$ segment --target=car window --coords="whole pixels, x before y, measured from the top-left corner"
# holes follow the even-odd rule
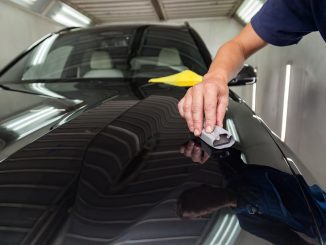
[[[187,28],[150,26],[146,28],[124,27],[119,27],[101,28],[79,31],[74,31],[63,34],[54,34],[34,48],[19,60],[0,77],[0,81],[12,81],[14,82],[28,80],[68,79],[107,78],[149,78],[173,74],[188,69],[192,70],[200,74],[205,74],[207,70],[206,65],[194,41]]]
[[[153,27],[149,27],[144,33],[141,44],[136,56],[131,59],[131,68],[135,71],[134,75],[140,77],[149,77],[161,74],[162,75],[170,74],[189,69],[194,71],[200,74],[204,74],[207,70],[205,63],[197,47],[187,29],[160,28],[155,26]]]
[[[66,46],[58,47],[52,51],[46,56],[45,60],[37,61],[33,64],[33,63],[28,66],[29,67],[23,74],[22,80],[42,79],[46,79],[57,78],[61,77],[65,67],[65,65],[71,52],[74,46],[70,46]],[[38,49],[35,56],[37,57],[42,49]]]

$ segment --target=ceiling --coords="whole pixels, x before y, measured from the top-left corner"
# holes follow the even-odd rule
[[[148,21],[152,21],[191,18],[214,17],[232,16],[243,1],[244,0],[65,0],[65,2],[91,18],[95,24],[101,23],[116,22]]]

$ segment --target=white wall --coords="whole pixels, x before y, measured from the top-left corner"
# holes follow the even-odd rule
[[[326,163],[324,155],[326,144],[326,71],[325,67],[326,61],[326,45],[319,33],[314,33],[307,36],[297,45],[286,47],[275,47],[270,45],[253,56],[248,62],[258,66],[258,72],[259,80],[257,86],[257,112],[279,136],[281,133],[282,111],[284,87],[285,67],[288,62],[293,64],[291,84],[290,86],[287,129],[285,141],[290,147],[299,156],[312,172],[322,186],[326,187]]]
[[[184,24],[185,21],[189,22],[189,23],[199,34],[202,38],[206,44],[212,56],[216,56],[215,55],[218,49],[221,45],[232,38],[239,33],[242,27],[238,22],[231,18],[220,17],[218,18],[210,18],[192,19],[188,19],[172,20],[165,22],[167,23],[180,24]]]
[[[43,17],[24,10],[19,7],[17,7],[13,4],[4,1],[0,1],[0,31],[1,35],[0,42],[0,48],[1,52],[0,59],[0,69],[20,53],[36,41],[46,34],[63,28],[64,27],[51,21]]]

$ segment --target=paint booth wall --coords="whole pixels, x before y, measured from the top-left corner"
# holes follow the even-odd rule
[[[168,21],[165,23],[179,24],[181,25],[187,22],[195,29],[202,38],[206,44],[212,56],[216,56],[215,55],[218,49],[221,45],[235,36],[239,33],[242,27],[238,22],[231,18],[221,17],[217,18],[195,19],[188,19],[174,20]]]
[[[259,79],[257,85],[256,111],[277,135],[281,134],[283,100],[285,81],[285,70],[286,64],[291,63],[292,67],[289,95],[286,136],[285,141],[307,166],[323,187],[326,187],[326,163],[324,154],[326,145],[326,132],[325,128],[326,122],[326,45],[319,33],[312,33],[302,39],[298,45],[287,47],[275,47],[270,45],[253,56],[248,62],[258,67],[258,75]]]
[[[63,28],[64,27],[51,21],[41,16],[32,13],[22,9],[9,2],[4,1],[0,1],[0,31],[1,35],[0,42],[0,48],[1,52],[0,59],[0,70],[4,66],[29,46],[46,34]]]

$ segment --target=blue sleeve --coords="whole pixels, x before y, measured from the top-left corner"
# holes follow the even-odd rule
[[[261,9],[251,20],[251,24],[256,33],[266,42],[278,46],[284,46],[296,44],[300,41],[303,36],[313,31],[318,31],[314,21],[313,14],[311,9],[310,0],[267,0],[263,7]]]

